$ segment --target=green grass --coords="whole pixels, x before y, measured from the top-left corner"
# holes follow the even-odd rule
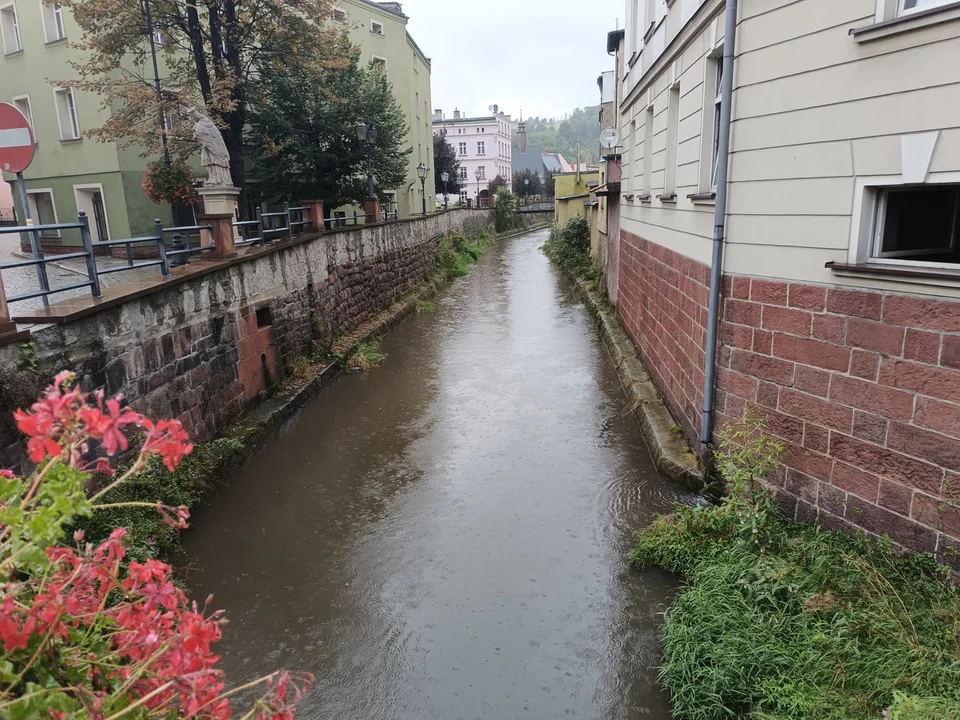
[[[577,216],[572,218],[564,226],[555,226],[552,230],[542,249],[554,265],[579,277],[589,280],[597,280],[601,273],[594,265],[590,256],[590,229],[589,224],[585,217]]]
[[[685,720],[716,720],[742,717],[757,720],[876,720],[884,715],[895,720],[960,720],[960,595],[943,568],[927,555],[899,557],[887,540],[878,542],[781,520],[769,495],[754,484],[755,477],[746,471],[733,479],[733,489],[720,506],[685,507],[657,520],[640,535],[630,558],[638,568],[655,565],[682,576],[687,582],[664,617],[662,679],[672,697],[675,717]],[[738,459],[768,470],[779,449],[758,439],[753,425],[738,437],[740,451],[723,456],[729,468]]]
[[[353,370],[365,371],[379,366],[389,357],[381,351],[380,347],[379,340],[374,339],[361,343],[347,362],[347,367]]]

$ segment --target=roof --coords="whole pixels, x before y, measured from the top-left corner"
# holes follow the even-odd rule
[[[459,118],[446,118],[442,120],[434,120],[433,125],[443,125],[461,123],[479,123],[488,122],[492,123],[498,120],[498,116],[488,116],[486,117],[481,117],[467,118],[463,117]]]
[[[573,169],[570,165],[560,153],[555,153],[543,152],[543,163],[547,170],[552,173],[560,173],[569,172]]]
[[[529,145],[526,153],[520,152],[519,147],[514,143],[512,150],[512,171],[521,173],[526,170],[542,175],[546,174],[542,150],[540,147]]]
[[[625,30],[619,30],[608,32],[607,45],[607,50],[608,54],[618,51],[620,43],[625,38]]]

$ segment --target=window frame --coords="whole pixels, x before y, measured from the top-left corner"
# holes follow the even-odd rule
[[[34,139],[35,146],[39,145],[39,141],[32,111],[32,105],[29,94],[24,94],[11,97],[11,103],[25,115],[30,126]],[[17,102],[26,100],[27,112],[23,113],[23,109],[18,106]]]
[[[34,195],[43,194],[48,194],[50,197],[54,220],[52,224],[59,224],[59,217],[57,209],[55,196],[52,188],[28,188],[26,191],[28,205],[30,205],[32,220],[35,224],[40,225],[38,207]],[[63,236],[59,230],[38,233],[42,239],[59,239]]]
[[[348,22],[348,14],[344,8],[336,6],[331,9],[331,18],[334,22],[344,24]]]
[[[902,257],[878,257],[875,253],[881,239],[878,229],[880,197],[885,189],[920,188],[943,184],[960,185],[960,172],[930,173],[923,184],[904,182],[902,175],[864,176],[856,179],[850,238],[848,249],[848,264],[853,265],[882,265],[906,267],[921,269],[935,269],[956,270],[960,269],[960,264],[913,260]]]
[[[644,111],[644,135],[643,146],[644,150],[643,163],[643,181],[642,194],[648,197],[652,196],[653,192],[652,184],[653,168],[653,152],[652,150],[654,135],[655,109],[652,103]]]
[[[42,0],[38,0],[41,7],[41,17],[45,41],[45,45],[51,45],[63,42],[67,39],[66,33],[66,29],[62,14],[62,8],[59,3],[49,4]],[[50,36],[50,27],[52,23],[53,29],[60,33],[54,37]]]
[[[485,149],[485,141],[477,141],[477,156],[486,156]]]
[[[99,238],[94,242],[101,242],[108,241],[112,236],[109,224],[109,215],[107,209],[107,198],[102,183],[73,184],[74,197],[79,211],[81,203],[80,202],[80,192],[96,191],[100,192],[103,209],[105,229],[107,233],[107,239]],[[89,212],[88,217],[92,228],[95,227],[95,219],[93,214]]]
[[[383,22],[378,21],[371,18],[370,23],[370,33],[375,36],[380,37],[385,37],[385,26]],[[379,25],[380,30],[378,33],[374,28]]]
[[[375,66],[379,65],[382,66],[382,69],[385,74],[388,72],[388,63],[387,58],[373,54],[372,56],[372,62]]]
[[[703,89],[703,109],[701,119],[701,148],[698,189],[701,194],[716,193],[716,176],[719,163],[719,141],[720,117],[722,110],[723,48],[722,43],[705,57]]]
[[[907,17],[915,13],[938,8],[955,2],[955,0],[932,0],[923,5],[918,5],[912,8],[905,8],[906,3],[912,1],[910,0],[896,0],[895,17]],[[923,0],[912,0],[914,2],[923,2]]]
[[[22,35],[20,28],[19,19],[16,3],[12,1],[7,3],[0,5],[0,41],[2,41],[4,55],[12,55],[23,52]],[[12,8],[12,13],[13,23],[12,27],[16,44],[16,48],[12,50],[8,50],[7,36],[2,19],[4,13]]]
[[[679,82],[667,88],[667,130],[665,152],[664,183],[663,197],[671,197],[676,195],[677,188],[680,110],[681,93]]]
[[[68,143],[82,140],[82,133],[80,127],[76,99],[73,88],[67,87],[59,87],[53,89],[59,130],[59,141]],[[67,116],[71,123],[71,128],[75,133],[75,135],[68,137],[64,135],[63,120],[60,108],[60,99],[61,93],[65,98]]]
[[[458,149],[458,156],[463,157],[467,155],[468,148],[466,142],[460,142]]]

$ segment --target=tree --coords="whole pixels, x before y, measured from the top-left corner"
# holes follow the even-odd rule
[[[361,202],[368,196],[367,145],[357,137],[357,125],[361,122],[374,125],[379,133],[372,151],[375,192],[384,201],[386,189],[402,186],[407,177],[408,156],[412,150],[406,146],[408,130],[403,112],[395,98],[389,80],[378,66],[359,67],[358,52],[352,51],[347,67],[318,70],[303,66],[274,64],[265,68],[261,77],[263,91],[260,101],[251,109],[249,140],[258,151],[253,171],[266,191],[267,199],[289,199],[295,202],[307,199],[321,199],[330,210],[342,205]]]
[[[548,173],[544,176],[542,194],[549,197],[553,197],[555,194],[555,179],[553,175]]]
[[[443,190],[445,194],[451,194],[458,195],[463,187],[460,176],[460,164],[454,148],[446,139],[446,131],[445,129],[434,135],[435,187],[439,190]],[[448,175],[448,179],[445,184],[441,176],[445,171]]]
[[[536,117],[527,121],[528,143],[549,152],[560,152],[571,164],[576,162],[578,144],[579,144],[581,162],[593,163],[599,161],[599,137],[602,129],[599,121],[600,105],[575,110],[567,117],[560,121]]]
[[[488,190],[491,196],[496,195],[501,188],[506,189],[507,187],[507,180],[500,175],[498,175],[488,183]]]
[[[543,189],[543,185],[540,174],[537,173],[528,168],[513,174],[513,190],[516,195],[521,196],[540,195]]]
[[[144,156],[157,153],[166,135],[171,153],[184,157],[195,151],[190,123],[176,121],[183,105],[201,105],[220,129],[231,158],[231,173],[234,184],[242,189],[245,185],[244,134],[252,85],[265,66],[291,63],[319,70],[344,65],[344,59],[337,54],[345,32],[324,21],[331,15],[331,0],[149,0],[158,41],[162,98],[158,98],[153,76],[143,0],[64,0],[59,4],[70,9],[83,34],[73,45],[82,59],[70,62],[79,77],[75,80],[56,79],[57,84],[65,84],[102,96],[102,106],[112,113],[103,125],[87,132],[94,138],[141,149]],[[159,116],[163,111],[173,130],[161,130]]]

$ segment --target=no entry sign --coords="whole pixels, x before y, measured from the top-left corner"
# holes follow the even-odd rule
[[[20,173],[30,165],[34,156],[34,140],[33,133],[25,116],[13,105],[6,103],[0,103],[0,168],[11,173]]]

